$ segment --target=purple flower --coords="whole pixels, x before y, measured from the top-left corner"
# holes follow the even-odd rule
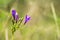
[[[15,19],[16,10],[12,10],[12,14],[14,21]]]
[[[16,22],[17,22],[19,18],[17,13],[16,12],[15,18]]]
[[[19,18],[17,13],[16,10],[12,10],[12,15],[14,20],[17,22]]]
[[[26,15],[24,24],[25,24],[29,21],[31,17],[27,15]]]

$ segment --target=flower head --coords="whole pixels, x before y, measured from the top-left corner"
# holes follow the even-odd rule
[[[16,10],[12,10],[12,15],[14,20],[17,22],[19,18],[18,16],[18,12],[17,14]]]
[[[16,10],[12,10],[12,14],[14,21],[15,19]]]
[[[27,15],[26,15],[24,24],[25,24],[29,21],[31,17]]]

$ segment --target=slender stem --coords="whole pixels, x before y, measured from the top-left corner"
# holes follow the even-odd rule
[[[6,27],[5,32],[5,39],[8,40],[8,29]]]
[[[55,22],[57,30],[57,34],[59,38],[59,27],[57,22],[57,18],[55,10],[54,5],[55,4],[51,3],[51,7],[53,14],[53,15]]]
[[[14,35],[12,35],[12,40],[14,40]]]

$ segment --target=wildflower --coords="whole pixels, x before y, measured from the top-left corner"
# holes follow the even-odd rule
[[[17,13],[16,10],[12,10],[12,14],[13,18],[15,20],[16,24],[19,18]]]
[[[12,14],[14,21],[15,19],[16,10],[12,10]]]
[[[26,15],[24,24],[25,24],[30,20],[30,16]]]

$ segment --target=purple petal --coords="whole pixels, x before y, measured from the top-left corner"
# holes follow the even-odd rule
[[[24,24],[25,24],[30,20],[30,16],[26,15]]]
[[[15,21],[15,18],[16,10],[12,10],[12,15]]]
[[[16,12],[15,18],[16,22],[17,22],[19,18],[17,13]]]
[[[26,15],[26,20],[30,20],[30,16]]]

